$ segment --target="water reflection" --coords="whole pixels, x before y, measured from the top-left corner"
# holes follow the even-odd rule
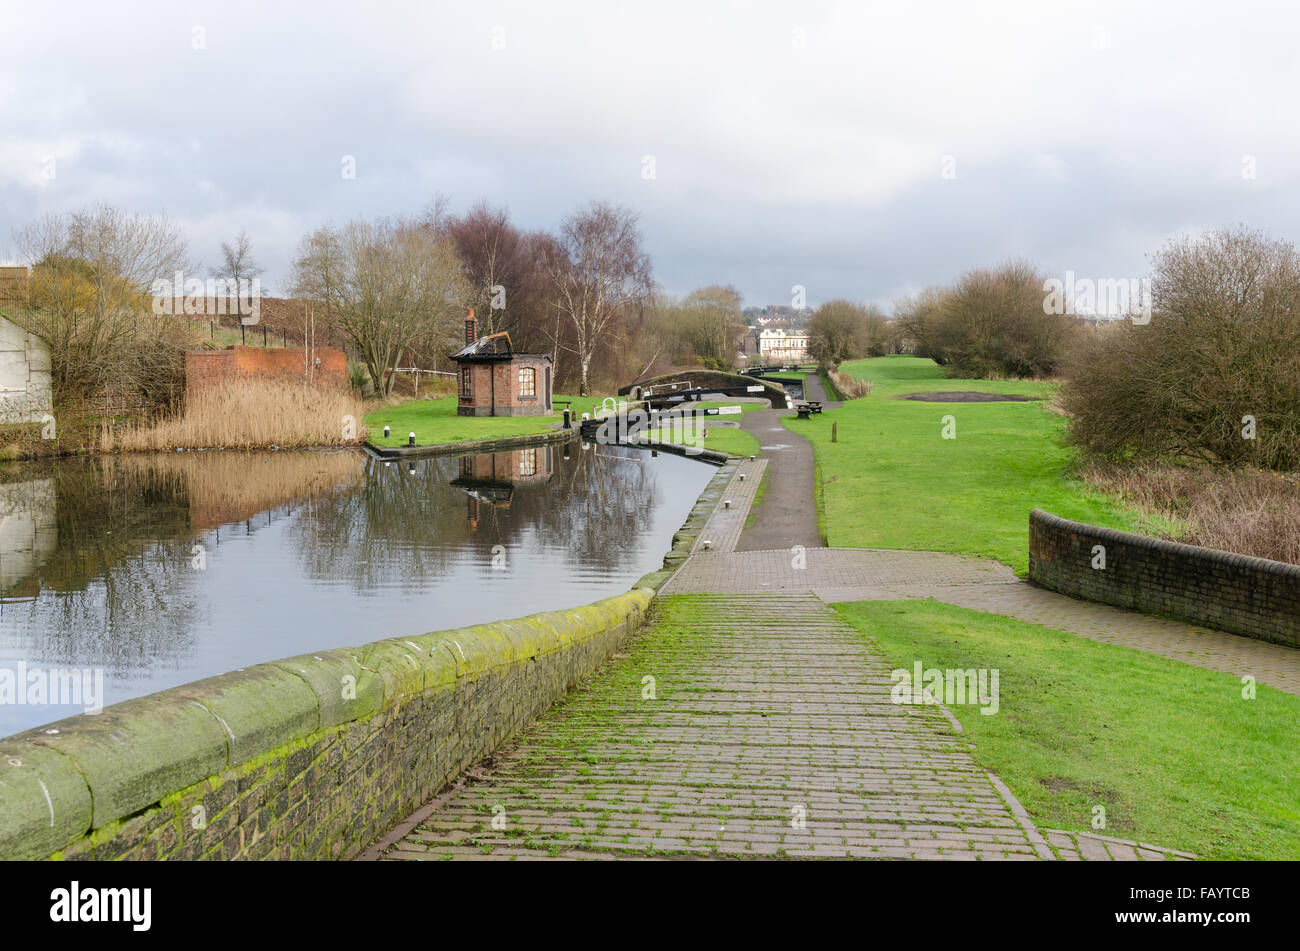
[[[196,453],[61,460],[53,463],[0,466],[0,665],[104,667],[110,702],[279,656],[580,604],[622,590],[656,566],[713,470],[695,461],[621,447],[575,446],[384,463],[357,451],[306,453]],[[75,712],[0,705],[0,736]]]

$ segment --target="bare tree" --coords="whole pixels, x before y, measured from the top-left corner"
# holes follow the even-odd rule
[[[235,287],[241,287],[241,282],[250,281],[264,273],[264,269],[253,258],[251,252],[251,241],[242,228],[234,243],[222,242],[221,247],[223,262],[216,276],[235,282]]]
[[[479,202],[464,216],[450,219],[446,225],[447,234],[454,241],[474,296],[467,303],[475,312],[484,333],[514,330],[516,322],[510,318],[519,311],[513,304],[520,298],[530,261],[525,253],[524,236],[510,224],[506,210],[492,208],[485,202]]]
[[[168,281],[189,265],[186,243],[178,227],[162,216],[130,215],[105,205],[66,215],[48,215],[20,231],[15,237],[25,262],[32,267],[29,324],[50,342],[56,397],[63,399],[92,396],[110,387],[127,387],[154,402],[164,402],[176,394],[183,371],[183,351],[191,335],[187,321],[153,313],[149,297],[155,281]]]
[[[380,219],[374,222],[354,221],[340,230],[324,228],[305,238],[295,265],[295,285],[327,306],[334,322],[356,348],[379,394],[388,395],[392,392],[398,358],[409,349],[436,343],[448,346],[457,338],[458,319],[471,292],[461,272],[461,265],[452,243],[416,221]]]
[[[553,304],[573,332],[573,343],[566,346],[577,358],[580,371],[580,396],[589,394],[591,363],[598,347],[616,320],[630,308],[648,299],[653,291],[650,259],[642,249],[637,215],[628,209],[594,201],[564,220],[555,246],[550,249],[544,262],[553,283]]]
[[[819,307],[808,322],[809,354],[824,366],[835,367],[844,360],[874,355],[883,355],[886,330],[885,318],[877,307],[840,299],[826,302]]]

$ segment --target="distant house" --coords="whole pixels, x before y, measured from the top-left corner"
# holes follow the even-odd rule
[[[787,361],[802,362],[808,358],[808,336],[806,332],[775,329],[765,329],[759,335],[758,340],[759,356],[769,361],[783,362]]]
[[[466,320],[466,345],[450,357],[459,366],[459,387],[458,416],[532,416],[549,415],[552,411],[552,359],[549,355],[520,353],[514,351],[509,335],[503,332],[478,338],[474,315],[472,310]]]

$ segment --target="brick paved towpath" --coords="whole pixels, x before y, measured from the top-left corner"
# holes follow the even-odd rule
[[[531,725],[517,745],[440,799],[382,856],[389,859],[670,856],[767,857],[784,856],[1032,859],[1054,857],[1044,837],[973,760],[966,744],[937,707],[893,705],[887,661],[857,632],[811,593],[749,596],[694,595],[659,600],[645,632],[592,681]]]

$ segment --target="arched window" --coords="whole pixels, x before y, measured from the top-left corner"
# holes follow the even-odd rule
[[[535,397],[536,382],[536,378],[535,368],[529,367],[523,367],[519,369],[518,380],[519,388],[518,395],[521,397]]]

